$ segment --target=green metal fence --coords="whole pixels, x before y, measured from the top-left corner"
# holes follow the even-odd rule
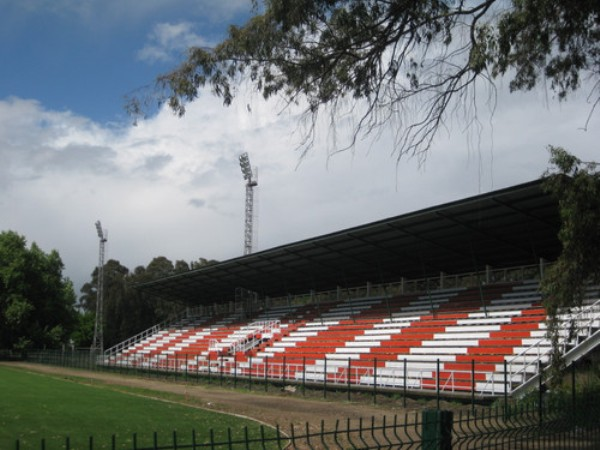
[[[431,410],[387,418],[364,420],[340,420],[326,428],[324,423],[300,426],[291,426],[286,429],[277,427],[275,433],[266,433],[262,426],[260,436],[252,438],[245,432],[243,437],[234,439],[230,429],[227,438],[218,440],[211,429],[203,434],[193,432],[189,435],[172,433],[167,444],[165,438],[154,433],[151,437],[144,436],[145,442],[152,440],[153,444],[140,446],[141,436],[133,435],[130,446],[125,447],[114,435],[109,442],[99,442],[90,437],[87,443],[75,446],[68,437],[60,447],[47,445],[44,439],[37,448],[23,447],[16,441],[15,450],[98,449],[166,450],[201,449],[229,450],[234,449],[424,449],[428,450],[465,449],[567,449],[597,449],[600,445],[600,424],[598,420],[598,397],[588,397],[581,414],[575,414],[564,404],[556,403],[539,407],[535,404],[509,408],[478,409],[474,413]]]
[[[378,419],[352,420],[340,420],[333,424],[317,423],[277,428],[275,434],[262,432],[260,437],[229,438],[216,440],[212,431],[184,436],[173,432],[168,445],[164,436],[152,435],[152,445],[147,445],[148,437],[133,436],[131,447],[125,447],[114,436],[110,442],[97,442],[91,437],[85,448],[80,443],[76,448],[67,437],[60,449],[71,450],[86,448],[90,450],[107,449],[160,450],[193,449],[280,449],[284,448],[307,449],[476,449],[506,448],[557,449],[600,449],[600,390],[597,383],[577,383],[574,367],[562,390],[548,392],[542,384],[526,398],[516,402],[501,396],[494,407],[457,406],[454,412],[437,409]],[[87,352],[39,352],[29,354],[28,361],[89,369],[97,369],[94,358]],[[15,450],[55,450],[42,441],[37,448],[24,448],[16,441]],[[182,382],[184,374],[172,373]],[[131,375],[137,372],[123,370]],[[245,387],[246,380],[238,387]]]
[[[410,392],[418,394],[423,391],[436,394],[438,400],[445,395],[470,397],[473,404],[487,398],[509,395],[510,375],[505,362],[503,381],[498,379],[488,385],[484,393],[481,389],[481,372],[476,371],[474,361],[462,363],[463,369],[454,371],[440,370],[441,362],[428,360],[422,362],[429,368],[408,370],[408,360],[399,360],[393,375],[381,368],[376,358],[359,366],[350,358],[340,366],[340,360],[323,359],[318,372],[312,372],[306,358],[299,364],[287,363],[284,355],[282,363],[272,363],[267,356],[261,364],[261,370],[252,369],[252,357],[247,361],[239,361],[235,358],[226,364],[219,358],[209,359],[201,371],[198,366],[190,368],[188,364],[192,359],[171,356],[162,358],[153,357],[142,363],[115,362],[102,357],[97,357],[88,350],[45,350],[29,352],[26,358],[29,362],[140,376],[151,378],[166,378],[185,382],[227,385],[268,391],[270,385],[294,385],[304,394],[308,388],[319,390],[325,399],[328,391],[345,392],[349,401],[357,391],[371,395],[375,404],[379,394],[392,392],[406,398]],[[328,369],[328,362],[338,368],[333,372]]]

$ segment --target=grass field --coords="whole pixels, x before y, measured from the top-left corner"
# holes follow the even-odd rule
[[[172,445],[175,430],[178,445],[192,444],[192,430],[196,430],[196,443],[207,442],[210,429],[214,429],[215,440],[222,441],[227,437],[229,427],[234,438],[242,437],[247,426],[249,436],[258,436],[261,428],[257,423],[237,417],[189,407],[172,402],[147,398],[134,393],[116,391],[114,387],[103,385],[86,385],[83,380],[60,378],[0,366],[0,450],[14,450],[19,439],[20,450],[39,450],[43,438],[47,450],[64,449],[68,435],[71,450],[88,449],[90,436],[93,436],[93,449],[111,449],[113,434],[119,449],[131,449],[135,433],[138,448],[154,446],[154,432],[156,432],[158,446]],[[265,435],[274,436],[273,430],[265,428]]]

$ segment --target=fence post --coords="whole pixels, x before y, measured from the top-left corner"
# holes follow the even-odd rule
[[[249,378],[248,388],[251,392],[252,388],[252,355],[249,355],[249,366],[248,370],[249,370],[248,374]]]
[[[223,355],[220,355],[220,364],[219,368],[220,374],[219,372],[220,386],[224,385],[223,384],[223,378],[224,374],[223,367]]]
[[[472,359],[471,364],[471,384],[472,382],[471,391],[471,410],[474,414],[475,408],[475,391],[476,387],[475,372],[475,361],[476,360]]]
[[[264,380],[265,392],[269,391],[268,390],[268,381],[269,363],[269,358],[267,355],[265,358],[265,369]]]
[[[327,359],[325,355],[324,360],[324,371],[323,390],[323,397],[326,398],[327,396]]]
[[[440,360],[438,357],[436,365],[436,406],[439,411],[440,405]]]
[[[508,379],[507,366],[507,362],[508,361],[504,360],[504,414],[506,418],[508,407]]]
[[[237,351],[234,351],[234,388],[237,388],[237,374],[238,366]]]
[[[211,378],[211,355],[209,351],[208,356],[208,367],[207,365],[208,371],[208,384],[210,385],[212,381]]]
[[[403,371],[403,407],[406,408],[406,404],[407,386],[407,358],[404,358]]]
[[[443,411],[438,409],[436,410],[425,410],[422,414],[422,450],[452,450],[452,437],[453,415],[452,411]]]
[[[572,406],[573,416],[576,412],[576,375],[575,366],[575,362],[574,360],[571,364],[571,388],[572,402]]]
[[[351,399],[351,359],[352,358],[348,357],[347,377],[347,398],[349,402]]]
[[[539,424],[541,425],[543,422],[543,404],[542,406],[543,398],[543,373],[541,360],[538,364],[538,391],[539,395],[538,400],[538,410]]]
[[[305,396],[306,384],[306,358],[307,357],[303,356],[303,360],[302,375],[302,392],[303,396]]]
[[[373,403],[376,404],[377,402],[377,358],[374,358],[373,363]]]

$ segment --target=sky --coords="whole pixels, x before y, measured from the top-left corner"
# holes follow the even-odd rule
[[[125,98],[153,84],[156,76],[178,65],[190,45],[211,46],[224,37],[229,23],[242,24],[249,16],[251,0],[0,0],[0,231],[14,230],[47,251],[58,250],[65,265],[64,274],[73,281],[77,292],[98,264],[98,238],[94,224],[99,219],[107,234],[106,259],[116,259],[131,270],[161,255],[173,260],[228,259],[243,255],[245,185],[237,157],[246,151],[258,175],[254,250],[258,251],[537,179],[548,168],[548,144],[563,146],[583,160],[596,160],[600,132],[598,112],[585,125],[592,107],[585,88],[559,104],[543,86],[528,93],[509,94],[506,81],[498,80],[498,99],[492,115],[482,101],[480,133],[469,133],[459,120],[441,131],[425,161],[414,158],[398,159],[392,137],[394,125],[377,139],[361,140],[353,150],[334,154],[331,133],[324,121],[311,151],[302,158],[298,149],[301,136],[300,110],[285,109],[279,100],[266,101],[249,91],[229,107],[205,91],[181,119],[165,108],[137,124],[124,112]],[[341,139],[351,131],[351,124],[341,120],[336,129]]]

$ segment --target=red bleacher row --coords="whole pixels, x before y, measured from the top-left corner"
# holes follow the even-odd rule
[[[530,372],[534,371],[539,361],[546,362],[551,343],[545,337],[546,314],[535,282],[521,283],[491,285],[480,288],[445,289],[423,294],[405,295],[387,299],[379,297],[346,300],[327,304],[272,308],[251,319],[242,320],[236,315],[207,318],[186,318],[106,358],[108,364],[202,373],[210,372],[311,382],[330,382],[396,388],[405,386],[416,389],[439,389],[457,391],[476,391],[495,394],[504,392],[506,380],[513,387],[524,381]],[[510,375],[503,374],[507,363],[511,370]],[[515,370],[520,365],[524,370]]]

